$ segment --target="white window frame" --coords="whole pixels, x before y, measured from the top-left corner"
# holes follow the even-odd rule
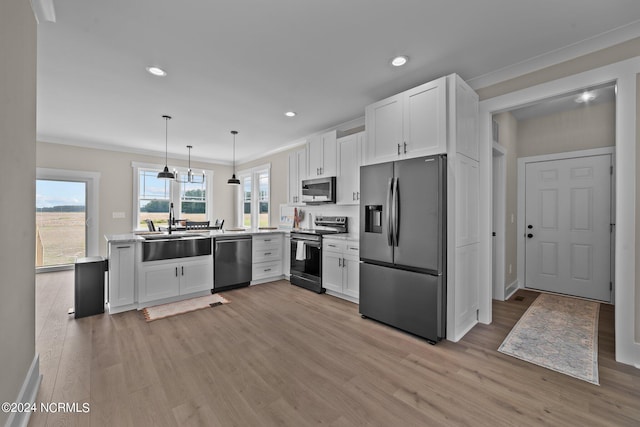
[[[164,165],[136,162],[132,162],[133,174],[133,190],[132,221],[132,230],[137,231],[146,230],[146,228],[140,226],[139,205],[139,196],[140,198],[139,187],[140,184],[139,175],[141,169],[148,169],[160,171],[164,169]],[[213,222],[213,179],[214,171],[210,170],[204,170],[206,182],[206,219]],[[174,210],[178,216],[181,211],[180,182],[173,180],[170,186],[170,202],[174,202]],[[169,169],[183,175],[187,174],[188,168],[182,167],[175,167],[169,166]]]
[[[86,185],[86,197],[85,204],[86,226],[85,249],[87,257],[99,255],[99,202],[100,172],[70,170],[47,168],[36,168],[36,180],[47,180],[77,182],[84,182]],[[74,269],[73,265],[62,265],[36,268],[36,272],[44,272],[55,271],[63,269]]]
[[[269,207],[268,221],[267,226],[270,225],[271,214],[273,207],[271,203],[271,195],[272,191],[271,184],[271,163],[267,163],[237,172],[237,176],[241,182],[236,192],[236,221],[237,227],[246,228],[243,223],[244,207],[243,186],[242,182],[244,177],[251,176],[252,182],[251,213],[251,228],[257,229],[259,226],[259,182],[258,178],[259,174],[266,171],[268,174],[268,196],[267,200]]]

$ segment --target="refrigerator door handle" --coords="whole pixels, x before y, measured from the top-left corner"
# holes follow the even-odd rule
[[[398,243],[399,237],[399,211],[398,182],[398,178],[396,177],[393,182],[393,187],[392,191],[393,195],[392,199],[393,209],[392,213],[393,219],[393,236],[394,246],[398,246],[399,242]]]
[[[389,247],[394,245],[393,240],[393,220],[391,212],[392,201],[393,185],[394,177],[389,178],[388,184],[387,195],[386,218],[388,229],[387,233],[388,243]]]

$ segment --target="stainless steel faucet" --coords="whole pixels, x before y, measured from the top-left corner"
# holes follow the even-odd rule
[[[174,219],[174,207],[173,203],[170,203],[169,218],[168,234],[172,234],[172,226]]]

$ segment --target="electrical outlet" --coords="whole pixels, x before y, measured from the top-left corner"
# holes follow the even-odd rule
[[[112,218],[115,219],[122,219],[126,218],[125,212],[112,212]]]

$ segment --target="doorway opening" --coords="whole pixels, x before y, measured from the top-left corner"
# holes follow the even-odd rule
[[[49,180],[37,179],[36,187],[36,268],[53,268],[73,264],[76,258],[86,256],[86,182]]]
[[[36,174],[36,199],[35,203],[36,217],[35,238],[36,242],[35,265],[36,273],[72,269],[77,258],[98,255],[97,193],[99,173],[38,168]]]
[[[499,235],[493,238],[498,250],[501,242],[506,251],[495,253],[494,265],[493,298],[503,301],[519,288],[529,288],[613,302],[613,246],[612,181],[609,171],[616,140],[616,86],[614,81],[585,88],[495,113],[492,117],[500,130],[500,140],[494,144],[493,189],[494,231],[504,226],[503,243]],[[584,152],[593,154],[598,150],[610,153],[600,163],[607,165],[566,165],[562,191],[558,188],[552,189],[551,178],[558,175],[547,170],[541,161],[582,156],[562,153]],[[554,231],[541,228],[540,220],[550,220],[545,224],[550,226],[552,216],[558,219],[560,228]],[[539,179],[538,192],[530,185],[525,185],[525,178],[535,176]],[[501,189],[497,183],[502,166],[505,170],[506,185]],[[525,158],[531,160],[530,171],[521,172],[519,167]],[[594,224],[596,210],[598,214],[596,233],[591,229]],[[586,288],[598,286],[602,292],[594,293]],[[586,172],[599,170],[596,178]],[[495,150],[497,146],[505,152],[502,156]],[[539,220],[537,224],[531,223],[534,215]],[[504,207],[498,206],[503,195]],[[594,262],[604,257],[607,262]],[[606,244],[591,246],[604,240]],[[606,200],[607,207],[600,206]],[[596,194],[599,200],[594,204]]]

